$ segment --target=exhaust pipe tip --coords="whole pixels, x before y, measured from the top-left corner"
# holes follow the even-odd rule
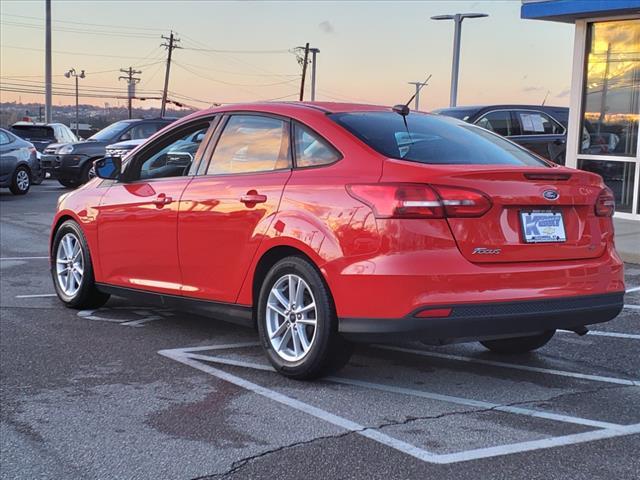
[[[577,335],[582,336],[586,335],[589,331],[585,326],[578,326],[580,327],[575,327],[569,330],[577,334]]]

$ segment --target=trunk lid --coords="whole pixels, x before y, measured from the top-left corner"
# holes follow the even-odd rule
[[[495,165],[428,165],[392,160],[387,160],[382,181],[405,181],[459,187],[477,190],[487,195],[492,201],[492,208],[480,218],[446,218],[462,256],[474,263],[528,262],[595,258],[602,255],[613,234],[610,218],[595,216],[594,205],[604,186],[599,176],[587,172],[565,168],[555,168]],[[540,243],[530,243],[526,241],[525,230],[530,239],[547,231],[558,231],[554,228],[548,230],[544,225],[557,224],[561,215],[566,240]],[[523,213],[528,214],[523,220]]]

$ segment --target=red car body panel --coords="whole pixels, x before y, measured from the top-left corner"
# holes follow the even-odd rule
[[[177,231],[180,265],[182,272],[182,288],[185,295],[203,299],[213,299],[227,303],[234,303],[256,252],[277,212],[284,187],[291,174],[291,170],[245,175],[225,175],[196,177],[189,185],[182,196]],[[266,196],[265,201],[260,203],[241,203],[240,198],[248,194]]]
[[[326,166],[241,175],[189,176],[126,184],[95,180],[62,199],[53,226],[68,215],[80,223],[92,252],[96,281],[100,283],[244,306],[254,305],[254,276],[261,259],[274,248],[290,247],[307,256],[322,273],[331,292],[339,318],[401,319],[424,307],[562,298],[624,292],[623,265],[614,249],[612,218],[595,216],[594,204],[604,185],[599,176],[562,167],[524,167],[493,165],[429,165],[385,158],[327,117],[325,112],[389,110],[385,108],[345,104],[264,104],[225,107],[198,113],[172,124],[170,130],[197,118],[228,112],[260,112],[290,118],[315,130],[339,151],[343,159]],[[491,199],[491,208],[482,217],[418,219],[376,218],[371,208],[348,193],[346,184],[404,182],[461,187],[481,191]],[[568,241],[562,244],[526,244],[521,239],[519,211],[548,206],[540,194],[551,187],[560,194],[554,206],[563,212]],[[500,257],[473,254],[477,246],[502,249]],[[264,203],[249,204],[239,201],[244,194],[266,195]],[[567,179],[526,179],[526,174],[567,174]],[[159,206],[163,194],[173,201]],[[162,136],[166,129],[149,140]]]

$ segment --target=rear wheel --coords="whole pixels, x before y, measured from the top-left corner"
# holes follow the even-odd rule
[[[536,335],[520,337],[481,341],[480,343],[492,352],[508,354],[515,354],[526,353],[540,348],[548,343],[555,334],[555,330],[549,330]]]
[[[353,352],[353,346],[338,334],[338,322],[331,296],[322,278],[312,264],[300,257],[287,257],[273,266],[266,276],[261,289],[257,306],[258,327],[262,345],[271,363],[278,372],[288,377],[299,379],[312,379],[328,374],[344,366]]]
[[[57,294],[60,299],[67,307],[80,309],[87,308],[96,308],[101,306],[109,299],[109,295],[101,292],[96,288],[90,253],[84,235],[76,222],[69,220],[61,225],[55,233],[52,250],[51,267],[51,272],[54,285]]]
[[[11,192],[15,195],[22,195],[26,194],[29,190],[31,183],[31,174],[28,168],[24,166],[18,166],[14,172],[12,182],[9,188]]]

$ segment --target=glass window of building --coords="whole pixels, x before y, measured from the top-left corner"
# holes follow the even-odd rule
[[[592,23],[588,25],[586,44],[586,62],[582,122],[583,131],[587,132],[580,144],[580,154],[635,157],[637,153],[640,86],[640,22],[636,20],[613,21]]]

